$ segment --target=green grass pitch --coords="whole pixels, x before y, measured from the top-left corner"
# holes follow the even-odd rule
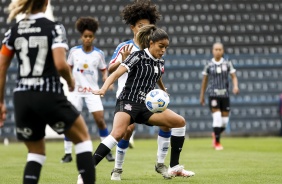
[[[135,148],[127,151],[122,177],[122,181],[110,181],[110,172],[114,166],[114,162],[108,162],[104,159],[97,167],[97,184],[111,184],[115,183],[122,184],[168,184],[173,183],[180,184],[184,183],[197,184],[273,184],[282,183],[282,138],[276,137],[252,138],[236,138],[222,137],[222,143],[225,149],[222,151],[216,151],[211,148],[211,139],[205,138],[194,138],[186,139],[184,147],[181,154],[180,163],[184,165],[186,169],[193,170],[196,174],[193,178],[183,178],[179,177],[168,180],[164,180],[161,175],[157,174],[154,170],[154,165],[156,157],[156,147],[157,149],[156,139],[141,139],[135,141]],[[41,173],[40,184],[76,184],[77,174],[75,160],[71,163],[67,164],[60,163],[60,160],[63,155],[63,140],[58,142],[47,141],[46,145],[47,153],[47,159]],[[22,174],[25,163],[27,151],[23,143],[10,143],[7,147],[0,143],[0,171],[1,173],[0,184],[17,184],[22,182]],[[99,142],[95,140],[93,143],[95,149]],[[169,154],[166,159],[166,164],[169,164]]]

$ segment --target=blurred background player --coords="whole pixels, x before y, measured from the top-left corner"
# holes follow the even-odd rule
[[[148,0],[140,0],[128,5],[122,10],[121,15],[126,24],[130,25],[130,29],[132,30],[133,34],[133,39],[128,40],[118,45],[113,55],[109,65],[108,69],[110,73],[114,72],[120,65],[122,62],[122,53],[129,50],[131,53],[140,50],[136,38],[137,33],[144,25],[155,24],[159,20],[161,15],[157,9],[155,4],[153,4]],[[133,145],[133,139],[135,124],[131,124],[127,129],[125,136],[119,142],[116,148],[115,161],[115,166],[112,172],[111,176],[111,180],[121,180],[121,175],[123,171],[122,166],[124,162],[126,152],[131,142]],[[164,177],[169,178],[167,174],[167,167],[164,163],[166,155],[167,155],[170,142],[171,133],[170,129],[163,128],[159,130],[158,140],[157,163],[155,168],[157,172],[163,175]],[[123,89],[129,73],[124,73],[118,80],[118,88],[116,94],[117,99]]]
[[[110,135],[100,143],[93,156],[95,164],[98,165],[99,163],[107,154],[123,137],[129,125],[135,122],[142,124],[146,124],[166,127],[167,128],[177,127],[179,131],[186,128],[186,123],[184,118],[169,109],[167,109],[161,113],[151,113],[146,107],[144,103],[145,97],[148,92],[155,88],[156,83],[162,90],[167,91],[163,84],[161,77],[163,73],[164,61],[162,58],[169,44],[169,38],[166,32],[159,28],[153,25],[148,25],[142,27],[137,34],[137,44],[139,42],[140,50],[133,53],[126,58],[125,54],[123,53],[122,61],[125,60],[118,69],[109,76],[101,88],[101,89],[92,92],[97,95],[104,95],[108,89],[110,85],[126,72],[128,72],[128,77],[122,91],[117,100],[115,114],[113,122],[113,129]],[[180,152],[179,152],[178,157],[173,157],[171,161],[169,169],[167,170],[167,174],[173,177],[177,176],[188,177],[195,176],[194,172],[185,170],[183,166],[178,163]],[[184,142],[184,135],[178,139],[175,139],[174,145],[178,146],[178,150],[181,150]]]
[[[230,73],[233,85],[233,90],[231,91],[235,94],[239,94],[238,81],[236,75],[236,71],[233,66],[232,62],[223,58],[224,53],[224,49],[223,44],[219,43],[214,43],[212,50],[213,58],[206,64],[202,73],[203,75],[202,84],[200,94],[200,102],[204,107],[205,103],[204,96],[207,85],[208,86],[207,90],[209,97],[209,106],[212,113],[213,121],[213,131],[212,135],[213,139],[213,147],[217,150],[222,150],[223,146],[220,143],[220,134],[224,131],[226,126],[229,121],[230,102],[229,95],[229,79],[228,77]]]
[[[66,62],[66,49],[68,49],[67,41],[64,26],[49,20],[45,16],[45,12],[48,4],[48,0],[20,0],[12,2],[9,6],[9,15],[8,22],[15,18],[18,14],[23,13],[27,16],[6,32],[0,54],[0,126],[2,126],[6,117],[6,108],[4,102],[4,91],[5,87],[7,70],[15,54],[17,55],[18,63],[17,85],[14,91],[13,97],[15,112],[17,138],[25,143],[28,150],[27,159],[24,171],[22,184],[34,184],[38,183],[42,166],[46,160],[45,141],[45,128],[47,124],[60,134],[65,133],[75,145],[77,167],[82,177],[85,184],[93,184],[95,180],[94,166],[89,167],[89,163],[93,163],[92,154],[93,147],[83,118],[70,102],[65,97],[60,79],[60,75],[67,81],[70,91],[74,90],[75,83],[69,67]]]
[[[75,88],[73,92],[69,93],[68,100],[75,106],[78,111],[82,111],[83,105],[83,100],[84,100],[90,113],[92,113],[94,119],[98,127],[101,140],[102,140],[109,135],[104,118],[104,110],[102,102],[99,96],[92,94],[92,90],[99,89],[98,82],[98,68],[102,74],[102,80],[105,81],[108,76],[107,67],[105,62],[104,53],[99,49],[93,46],[93,42],[95,38],[95,34],[99,26],[98,22],[96,19],[89,17],[82,17],[77,20],[75,25],[77,30],[81,35],[82,45],[76,46],[71,49],[67,61],[72,69],[72,73],[76,81]],[[65,154],[61,161],[64,163],[72,161],[72,142],[65,137],[64,145],[65,149]],[[115,161],[111,153],[110,152],[105,158],[109,161]]]

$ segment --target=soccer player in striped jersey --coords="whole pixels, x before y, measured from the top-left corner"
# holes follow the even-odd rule
[[[202,73],[203,75],[201,90],[200,95],[200,101],[201,105],[205,105],[204,95],[207,87],[207,92],[209,96],[209,106],[212,113],[213,121],[213,131],[212,135],[213,139],[213,147],[217,150],[222,150],[223,148],[220,142],[220,138],[221,134],[225,129],[226,126],[229,121],[230,102],[229,95],[229,80],[228,76],[230,75],[233,83],[233,88],[232,92],[235,94],[239,94],[238,81],[236,75],[236,71],[233,66],[232,62],[223,58],[224,53],[224,49],[223,44],[219,43],[214,43],[212,48],[213,58],[208,62],[206,64]]]
[[[59,134],[63,133],[70,138],[75,145],[77,167],[82,177],[85,184],[93,184],[95,181],[95,168],[88,163],[94,164],[92,156],[92,152],[93,148],[84,119],[75,108],[67,99],[64,94],[60,80],[60,75],[67,81],[70,91],[74,90],[75,83],[69,67],[66,62],[66,49],[68,49],[67,41],[64,26],[49,20],[45,16],[45,12],[48,4],[48,0],[15,0],[9,6],[9,21],[13,19],[19,14],[24,13],[26,17],[14,25],[6,32],[0,53],[0,126],[2,126],[6,117],[6,108],[4,102],[4,92],[7,70],[15,54],[17,56],[18,68],[17,84],[13,95],[16,125],[17,138],[25,143],[28,150],[27,160],[24,171],[22,184],[34,184],[38,183],[42,166],[46,160],[45,141],[45,128],[47,124]]]
[[[71,49],[67,61],[72,69],[72,73],[76,81],[75,88],[73,92],[69,93],[68,100],[75,106],[78,111],[82,111],[83,105],[83,100],[84,100],[90,113],[92,114],[95,121],[98,127],[101,141],[109,135],[107,127],[104,118],[104,110],[102,102],[100,96],[96,96],[92,94],[92,90],[96,90],[99,89],[98,82],[98,70],[100,70],[102,74],[102,80],[105,81],[108,76],[107,67],[105,60],[104,53],[98,48],[93,46],[93,42],[95,38],[95,34],[99,26],[99,24],[97,20],[91,17],[80,17],[76,22],[76,28],[81,35],[82,45],[76,46]],[[72,142],[66,137],[64,142],[65,152],[62,162],[70,162],[72,159],[71,155],[72,151]],[[108,161],[115,161],[111,153],[110,152],[106,157]]]
[[[99,95],[104,95],[108,89],[110,85],[126,72],[129,73],[125,84],[117,100],[112,132],[97,148],[94,154],[94,158],[96,165],[103,159],[125,134],[128,126],[134,122],[142,124],[146,124],[166,127],[167,128],[181,128],[177,130],[182,132],[182,128],[186,126],[185,118],[168,109],[161,113],[151,113],[146,107],[144,103],[146,94],[154,88],[157,83],[161,89],[165,91],[166,90],[161,80],[162,72],[164,65],[164,61],[162,57],[166,50],[169,44],[169,38],[166,32],[152,25],[148,25],[142,27],[137,34],[137,43],[139,43],[140,50],[133,53],[126,58],[124,54],[122,54],[122,61],[125,59],[120,65],[115,72],[112,73],[107,79],[101,89],[94,91],[94,94]],[[173,176],[180,176],[189,177],[195,175],[195,172],[184,170],[186,169],[178,163],[179,153],[177,158],[173,157],[168,170],[168,175]],[[175,137],[174,143],[181,151],[184,141],[184,135]]]
[[[109,64],[109,68],[108,69],[110,73],[114,72],[118,68],[122,62],[122,53],[128,50],[132,53],[140,50],[137,41],[137,33],[144,25],[155,24],[160,18],[160,14],[156,7],[157,6],[149,1],[139,1],[128,5],[123,9],[121,15],[126,24],[129,24],[134,36],[129,40],[119,44],[116,49]],[[115,160],[115,167],[112,172],[111,176],[111,180],[121,180],[121,175],[123,171],[122,166],[124,162],[125,155],[129,145],[132,144],[133,140],[134,130],[135,124],[131,124],[127,129],[126,133],[122,140],[118,144],[116,149]],[[171,132],[169,128],[163,127],[159,129],[158,139],[157,162],[155,166],[155,170],[166,178],[171,178],[167,174],[167,167],[164,163],[166,155],[167,155],[170,142]],[[124,86],[128,76],[125,72],[118,80],[118,88],[116,93],[116,97],[118,98]]]

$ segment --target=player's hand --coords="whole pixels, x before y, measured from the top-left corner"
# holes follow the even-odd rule
[[[73,77],[70,82],[68,84],[69,90],[70,92],[74,91],[75,87],[75,81]]]
[[[101,88],[102,89],[97,90],[93,90],[92,93],[95,95],[100,95],[101,97],[105,97],[104,96],[106,92],[106,90],[105,90]]]
[[[205,99],[202,97],[200,97],[200,104],[203,106],[205,106]]]
[[[239,88],[238,87],[234,87],[233,90],[233,94],[236,94],[234,95],[239,94]]]
[[[7,112],[6,107],[4,103],[0,103],[0,129],[4,124],[5,119],[6,121],[6,116]]]
[[[131,45],[125,45],[127,46],[123,47],[122,51],[120,52],[122,56],[122,61],[124,61],[130,54],[133,47],[133,45],[129,46]]]

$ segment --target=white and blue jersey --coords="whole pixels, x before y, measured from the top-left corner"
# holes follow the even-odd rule
[[[138,46],[136,45],[132,39],[125,42],[120,43],[117,47],[113,55],[109,64],[110,65],[117,62],[121,62],[122,60],[122,55],[120,53],[123,49],[125,46],[129,45],[130,48],[133,44],[133,47],[131,51],[131,53],[135,52],[140,50]],[[125,85],[125,83],[128,77],[128,73],[126,72],[121,76],[119,77],[118,82],[118,89],[116,93],[116,94],[117,99]]]
[[[98,69],[103,70],[105,70],[107,66],[105,60],[104,53],[99,49],[95,47],[92,48],[94,49],[90,52],[86,52],[84,51],[82,46],[80,45],[81,46],[76,46],[71,49],[68,57],[67,61],[70,66],[72,66],[72,72],[75,79],[75,89],[73,93],[84,96],[88,95],[92,95],[92,90],[97,90],[99,89],[98,82]]]

